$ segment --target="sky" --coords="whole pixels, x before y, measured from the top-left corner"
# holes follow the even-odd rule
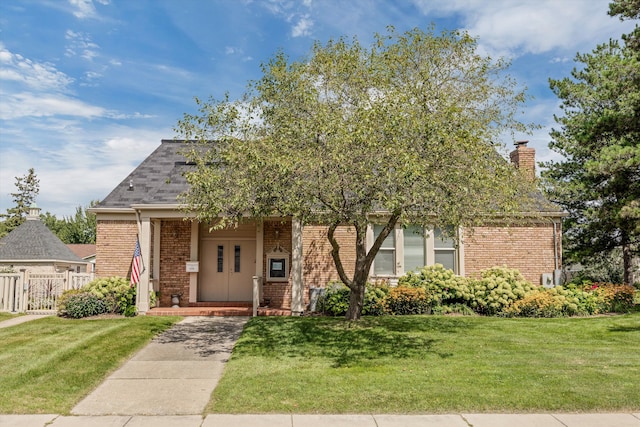
[[[16,192],[15,178],[25,176],[32,167],[41,183],[36,205],[60,218],[74,215],[76,209],[102,199],[165,139],[177,137],[175,127],[185,113],[195,113],[195,98],[241,97],[249,81],[260,78],[260,66],[281,49],[293,60],[303,59],[315,41],[323,42],[343,36],[357,39],[366,46],[390,24],[400,32],[435,25],[437,31],[463,29],[478,39],[478,48],[483,54],[511,59],[510,73],[532,98],[522,108],[522,120],[540,125],[531,135],[517,135],[517,139],[528,139],[539,161],[558,160],[558,155],[548,149],[549,135],[561,103],[549,88],[548,79],[569,77],[577,52],[590,52],[597,45],[631,31],[634,23],[607,16],[609,0],[196,0],[4,0],[0,2],[0,214],[14,205],[10,193]],[[514,141],[501,141],[510,148]]]

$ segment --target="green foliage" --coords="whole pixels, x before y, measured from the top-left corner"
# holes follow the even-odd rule
[[[479,54],[476,39],[461,31],[436,33],[433,27],[425,31],[416,28],[401,34],[389,27],[387,34],[376,34],[372,46],[364,47],[355,39],[342,38],[315,44],[307,57],[293,62],[281,51],[262,66],[263,77],[250,84],[248,92],[241,100],[197,100],[198,114],[185,114],[177,128],[181,138],[202,143],[188,145],[186,155],[197,166],[185,177],[191,186],[180,202],[201,221],[223,225],[242,220],[245,215],[255,218],[277,215],[328,225],[333,258],[340,280],[359,295],[352,301],[363,305],[368,272],[385,236],[400,219],[421,226],[454,227],[476,224],[490,214],[515,214],[528,210],[525,194],[531,194],[529,181],[516,178],[518,172],[496,153],[496,142],[503,131],[525,131],[530,127],[518,121],[517,114],[527,97],[505,72],[509,63]],[[343,223],[354,228],[358,236],[365,236],[370,214],[375,210],[389,213],[384,230],[369,249],[364,238],[356,239],[356,263],[352,277],[348,277],[342,264],[340,246],[332,231]],[[359,317],[363,307],[351,307],[348,313],[350,319]]]
[[[469,281],[469,284],[472,295],[470,302],[470,306],[479,313],[494,315],[501,312],[516,301],[523,298],[535,289],[535,286],[530,283],[520,274],[518,270],[504,267],[494,267],[481,271],[481,279],[473,279]]]
[[[594,315],[603,313],[630,312],[634,306],[635,289],[628,285],[618,285],[607,283],[595,283],[587,282],[580,285],[572,284],[564,287],[560,286],[548,289],[540,288],[528,294],[522,299],[502,311],[504,315],[514,317],[549,317]]]
[[[349,303],[350,289],[340,282],[331,282],[325,289],[324,295],[319,298],[317,305],[318,311],[332,316],[344,316],[349,307]],[[387,285],[380,283],[373,284],[368,283],[365,291],[363,308],[361,314],[375,316],[385,314],[385,302],[390,289]]]
[[[0,214],[0,218],[4,218],[0,228],[0,238],[9,233],[24,222],[29,211],[30,206],[34,204],[39,191],[39,180],[36,175],[34,168],[30,168],[27,174],[21,177],[15,177],[16,192],[11,194],[15,206],[7,209],[6,214]]]
[[[429,313],[431,309],[431,306],[429,298],[425,289],[419,287],[399,286],[390,289],[389,293],[386,299],[386,309],[389,314],[399,315],[420,314]]]
[[[93,200],[87,209],[80,206],[76,207],[76,212],[74,216],[66,217],[59,219],[47,212],[41,216],[41,221],[66,244],[94,244],[96,239],[96,215],[88,211],[88,208],[92,207],[98,202]]]
[[[104,300],[98,297],[94,294],[90,292],[84,291],[85,292],[74,293],[67,296],[64,305],[64,315],[68,317],[77,318],[82,318],[102,314],[108,312],[108,307]]]
[[[442,264],[437,264],[430,266],[426,266],[417,271],[407,273],[399,279],[398,286],[406,286],[419,287],[425,290],[427,298],[431,306],[453,305],[461,303],[466,305],[473,295],[468,285],[468,280],[455,274],[452,270],[446,269]]]
[[[606,255],[615,250],[622,250],[624,283],[634,283],[634,258],[640,257],[640,87],[640,30],[636,29],[629,42],[635,40],[635,45],[623,45],[615,39],[599,45],[590,53],[575,55],[579,66],[573,69],[570,77],[550,81],[551,88],[562,101],[563,116],[555,118],[561,128],[552,130],[550,148],[562,155],[562,160],[547,162],[543,174],[549,198],[562,206],[569,214],[564,225],[565,250],[569,261],[589,265],[593,257]],[[638,19],[638,3],[623,0],[611,3],[610,14],[633,19]]]
[[[93,294],[106,303],[108,312],[123,314],[128,317],[135,316],[137,312],[135,307],[136,297],[136,288],[132,286],[128,279],[120,277],[111,277],[109,278],[99,278],[85,285],[82,290]]]

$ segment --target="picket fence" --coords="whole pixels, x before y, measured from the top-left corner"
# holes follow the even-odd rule
[[[57,301],[62,292],[69,289],[78,289],[95,278],[93,273],[77,273],[70,271],[59,273],[31,273],[27,271],[16,273],[0,273],[0,312],[29,313],[54,313],[57,309]]]

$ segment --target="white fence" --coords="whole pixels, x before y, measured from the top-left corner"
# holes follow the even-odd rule
[[[70,271],[62,273],[31,273],[27,271],[18,273],[6,273],[0,274],[0,312],[26,312],[30,313],[43,312],[55,312],[57,308],[57,301],[62,292],[69,289],[77,289],[94,279],[93,273],[75,273]]]

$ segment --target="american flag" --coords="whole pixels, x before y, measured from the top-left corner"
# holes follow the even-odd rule
[[[136,240],[136,244],[133,257],[131,271],[131,286],[134,286],[138,284],[140,280],[140,275],[144,270],[140,246],[138,238]]]

